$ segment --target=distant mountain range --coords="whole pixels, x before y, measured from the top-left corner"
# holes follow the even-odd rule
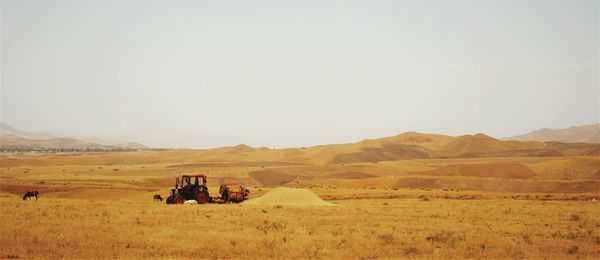
[[[308,148],[283,149],[287,155],[296,154],[300,157],[319,157],[323,154],[336,154],[333,158],[321,159],[338,163],[363,162],[406,159],[473,157],[526,156],[592,155],[600,152],[598,145],[571,145],[567,143],[581,143],[600,144],[600,124],[593,124],[562,129],[541,129],[522,135],[500,140],[495,139],[484,134],[468,135],[455,137],[442,135],[408,132],[397,136],[366,140],[351,144],[322,145]],[[0,149],[68,149],[117,150],[126,150],[149,149],[146,145],[133,142],[128,142],[122,137],[116,137],[111,141],[93,137],[82,139],[60,137],[45,133],[35,133],[19,130],[1,121],[0,126]],[[223,149],[227,150],[226,154],[234,154],[254,152],[270,153],[272,149],[264,148],[254,148],[243,145],[232,147],[215,148],[214,151]]]
[[[337,164],[370,163],[382,161],[389,161],[423,159],[480,158],[507,157],[546,157],[569,156],[600,156],[600,144],[586,143],[571,143],[552,142],[499,140],[484,134],[453,136],[412,132],[408,132],[395,136],[364,140],[354,143],[321,145],[309,147],[278,149],[255,148],[244,145],[217,148],[205,150],[198,150],[198,155],[209,161],[229,161],[252,160],[262,161],[269,160],[297,164]]]
[[[0,135],[4,136],[5,135],[10,135],[31,139],[46,139],[53,138],[56,137],[49,133],[35,133],[17,129],[13,127],[7,123],[3,122],[0,122]]]
[[[507,140],[526,141],[554,141],[566,143],[600,143],[600,122],[599,124],[595,124],[576,126],[564,129],[555,129],[545,128],[530,132],[526,134],[507,138]]]
[[[88,139],[102,141],[100,142],[91,142],[87,140],[83,140],[72,138],[59,137],[46,133],[34,133],[18,129],[4,122],[0,122],[0,149],[39,149],[44,150],[51,149],[55,149],[59,150],[64,149],[75,149],[80,150],[84,149],[103,150],[126,150],[149,149],[144,145],[133,142],[113,143],[97,138],[88,138]]]

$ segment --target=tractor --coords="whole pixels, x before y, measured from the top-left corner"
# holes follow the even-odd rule
[[[247,199],[250,191],[243,186],[243,185],[235,183],[225,183],[227,184],[222,184],[220,187],[219,192],[221,196],[221,200],[225,203],[238,203],[243,201]]]
[[[206,175],[199,173],[182,174],[181,178],[176,177],[175,189],[171,189],[171,194],[166,200],[166,204],[182,204],[188,200],[195,200],[197,203],[202,204],[211,203],[212,199],[209,194],[208,189],[206,185]]]

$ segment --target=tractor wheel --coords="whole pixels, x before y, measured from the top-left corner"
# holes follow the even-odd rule
[[[175,204],[184,204],[185,200],[181,197],[177,197],[176,199],[175,197]]]
[[[204,204],[209,202],[209,196],[204,192],[198,192],[197,194],[197,198],[196,198],[198,203],[200,204]]]
[[[175,197],[176,196],[173,195],[169,196],[166,200],[166,204],[175,204]]]

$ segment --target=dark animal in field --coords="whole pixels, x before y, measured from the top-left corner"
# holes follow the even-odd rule
[[[39,192],[37,191],[28,191],[24,194],[23,199],[24,200],[26,200],[31,198],[34,197],[36,198],[36,202],[37,201],[39,196]]]
[[[162,195],[156,194],[154,196],[154,201],[161,201],[162,203],[163,199],[161,196]]]

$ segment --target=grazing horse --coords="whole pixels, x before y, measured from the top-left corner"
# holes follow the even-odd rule
[[[37,190],[35,191],[28,191],[24,194],[23,199],[24,200],[31,199],[29,198],[35,197],[37,202],[39,196],[39,192]]]
[[[163,199],[160,194],[155,194],[154,197],[154,201],[161,201],[162,203]]]

